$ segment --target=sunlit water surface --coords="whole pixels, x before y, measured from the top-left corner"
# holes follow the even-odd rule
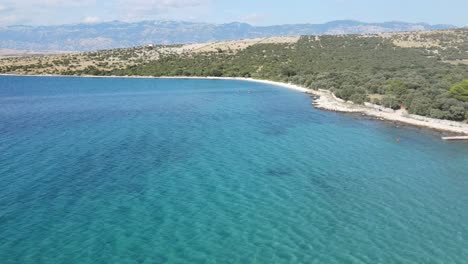
[[[239,81],[63,78],[39,77],[0,77],[0,263],[334,263],[468,263],[468,144],[442,142],[437,133],[370,120],[362,117],[321,111],[313,108],[309,97],[301,93],[269,85]]]

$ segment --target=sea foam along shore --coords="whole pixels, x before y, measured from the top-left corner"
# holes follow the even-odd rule
[[[437,119],[416,115],[410,115],[404,110],[395,111],[370,104],[362,105],[357,105],[350,102],[346,102],[336,97],[329,90],[313,90],[293,84],[273,81],[238,77],[205,77],[183,76],[166,76],[162,77],[146,76],[95,76],[91,75],[75,76],[53,75],[27,75],[5,74],[0,74],[0,76],[38,76],[61,77],[79,77],[102,78],[146,78],[169,79],[199,79],[222,80],[236,80],[263,83],[278,86],[294,90],[309,94],[315,97],[313,104],[317,109],[348,113],[360,113],[364,115],[375,117],[384,120],[399,122],[415,126],[464,135],[468,135],[468,123]]]

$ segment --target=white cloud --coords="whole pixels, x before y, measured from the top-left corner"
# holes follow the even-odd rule
[[[261,22],[267,18],[269,16],[265,14],[253,13],[251,14],[249,14],[241,18],[240,19],[241,22],[244,22],[254,24]]]
[[[148,16],[153,16],[158,15],[179,9],[187,9],[199,7],[208,4],[212,0],[119,0],[119,4],[118,4],[120,12],[123,14],[122,19],[127,20],[143,19]]]
[[[101,21],[101,18],[94,16],[87,16],[89,17],[85,17],[83,20],[83,23],[90,24],[97,23]]]
[[[42,25],[75,23],[79,22],[94,23],[101,21],[116,20],[133,21],[144,20],[148,20],[166,17],[169,19],[178,18],[186,19],[186,17],[200,14],[199,11],[207,7],[213,0],[115,0],[111,1],[97,0],[0,0],[0,12],[2,15],[0,18],[3,23],[8,23],[5,21],[14,21],[11,17],[4,17],[7,15],[16,15],[15,23],[20,22],[26,24]],[[94,15],[88,17],[84,14],[90,14]]]
[[[46,6],[50,7],[59,6],[66,6],[83,5],[87,5],[96,3],[96,0],[43,0],[39,1],[33,0],[4,0],[3,2],[12,7],[12,8],[19,7],[31,7]]]
[[[19,21],[18,20],[17,16],[13,15],[8,15],[10,16],[1,16],[0,19],[0,26],[7,25],[12,25],[10,24],[17,22],[15,21]]]
[[[62,23],[59,21],[64,21],[68,22],[72,20],[67,20],[67,13],[71,14],[68,17],[74,17],[76,22],[78,22],[80,18],[73,14],[79,8],[86,8],[91,7],[95,4],[97,0],[0,0],[2,2],[0,5],[0,13],[6,13],[10,16],[0,16],[0,20],[2,24],[9,25],[17,23],[45,25],[55,23]]]
[[[203,4],[207,2],[206,0],[119,0],[122,5],[128,6],[128,5],[140,8],[141,9],[145,8],[148,9],[153,9],[153,10],[157,9],[161,10],[173,8],[184,8],[202,5]]]
[[[66,6],[78,6],[91,5],[96,3],[96,0],[43,0],[39,1],[29,0],[24,0],[22,1],[15,1],[16,3],[19,2],[23,2],[32,6],[34,5],[37,6],[55,7]]]
[[[40,3],[48,5],[61,5],[74,4],[86,2],[90,2],[86,0],[42,0]]]

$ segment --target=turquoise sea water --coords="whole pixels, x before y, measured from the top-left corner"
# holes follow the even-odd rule
[[[313,108],[309,97],[301,93],[269,85],[239,81],[63,78],[39,77],[0,77],[0,263],[334,263],[468,263],[468,144],[442,142],[437,133],[375,121],[357,116],[320,111]]]

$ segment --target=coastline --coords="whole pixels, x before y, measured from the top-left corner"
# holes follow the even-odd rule
[[[338,99],[329,90],[314,90],[299,86],[294,84],[249,78],[237,77],[215,77],[169,76],[158,77],[148,76],[103,76],[83,75],[79,76],[51,75],[32,75],[10,74],[0,74],[0,76],[25,76],[48,77],[67,77],[106,78],[123,78],[146,79],[189,79],[222,80],[234,80],[254,82],[277,86],[305,93],[315,97],[313,103],[315,108],[324,110],[347,113],[356,113],[384,120],[403,123],[409,125],[427,128],[443,132],[448,132],[463,135],[468,135],[468,124],[461,122],[437,119],[421,116],[408,114],[406,111],[402,110],[395,111],[369,104],[363,105],[358,105]]]
[[[51,77],[74,78],[113,78],[136,79],[186,79],[225,80],[234,80],[255,82],[268,84],[273,85],[280,86],[302,92],[315,92],[313,90],[295,85],[279,82],[249,78],[239,77],[207,77],[199,76],[201,77],[193,76],[158,76],[160,77],[152,76],[122,76],[112,75],[108,76],[86,75],[69,75],[47,74],[0,74],[0,76],[6,76],[29,77]]]

